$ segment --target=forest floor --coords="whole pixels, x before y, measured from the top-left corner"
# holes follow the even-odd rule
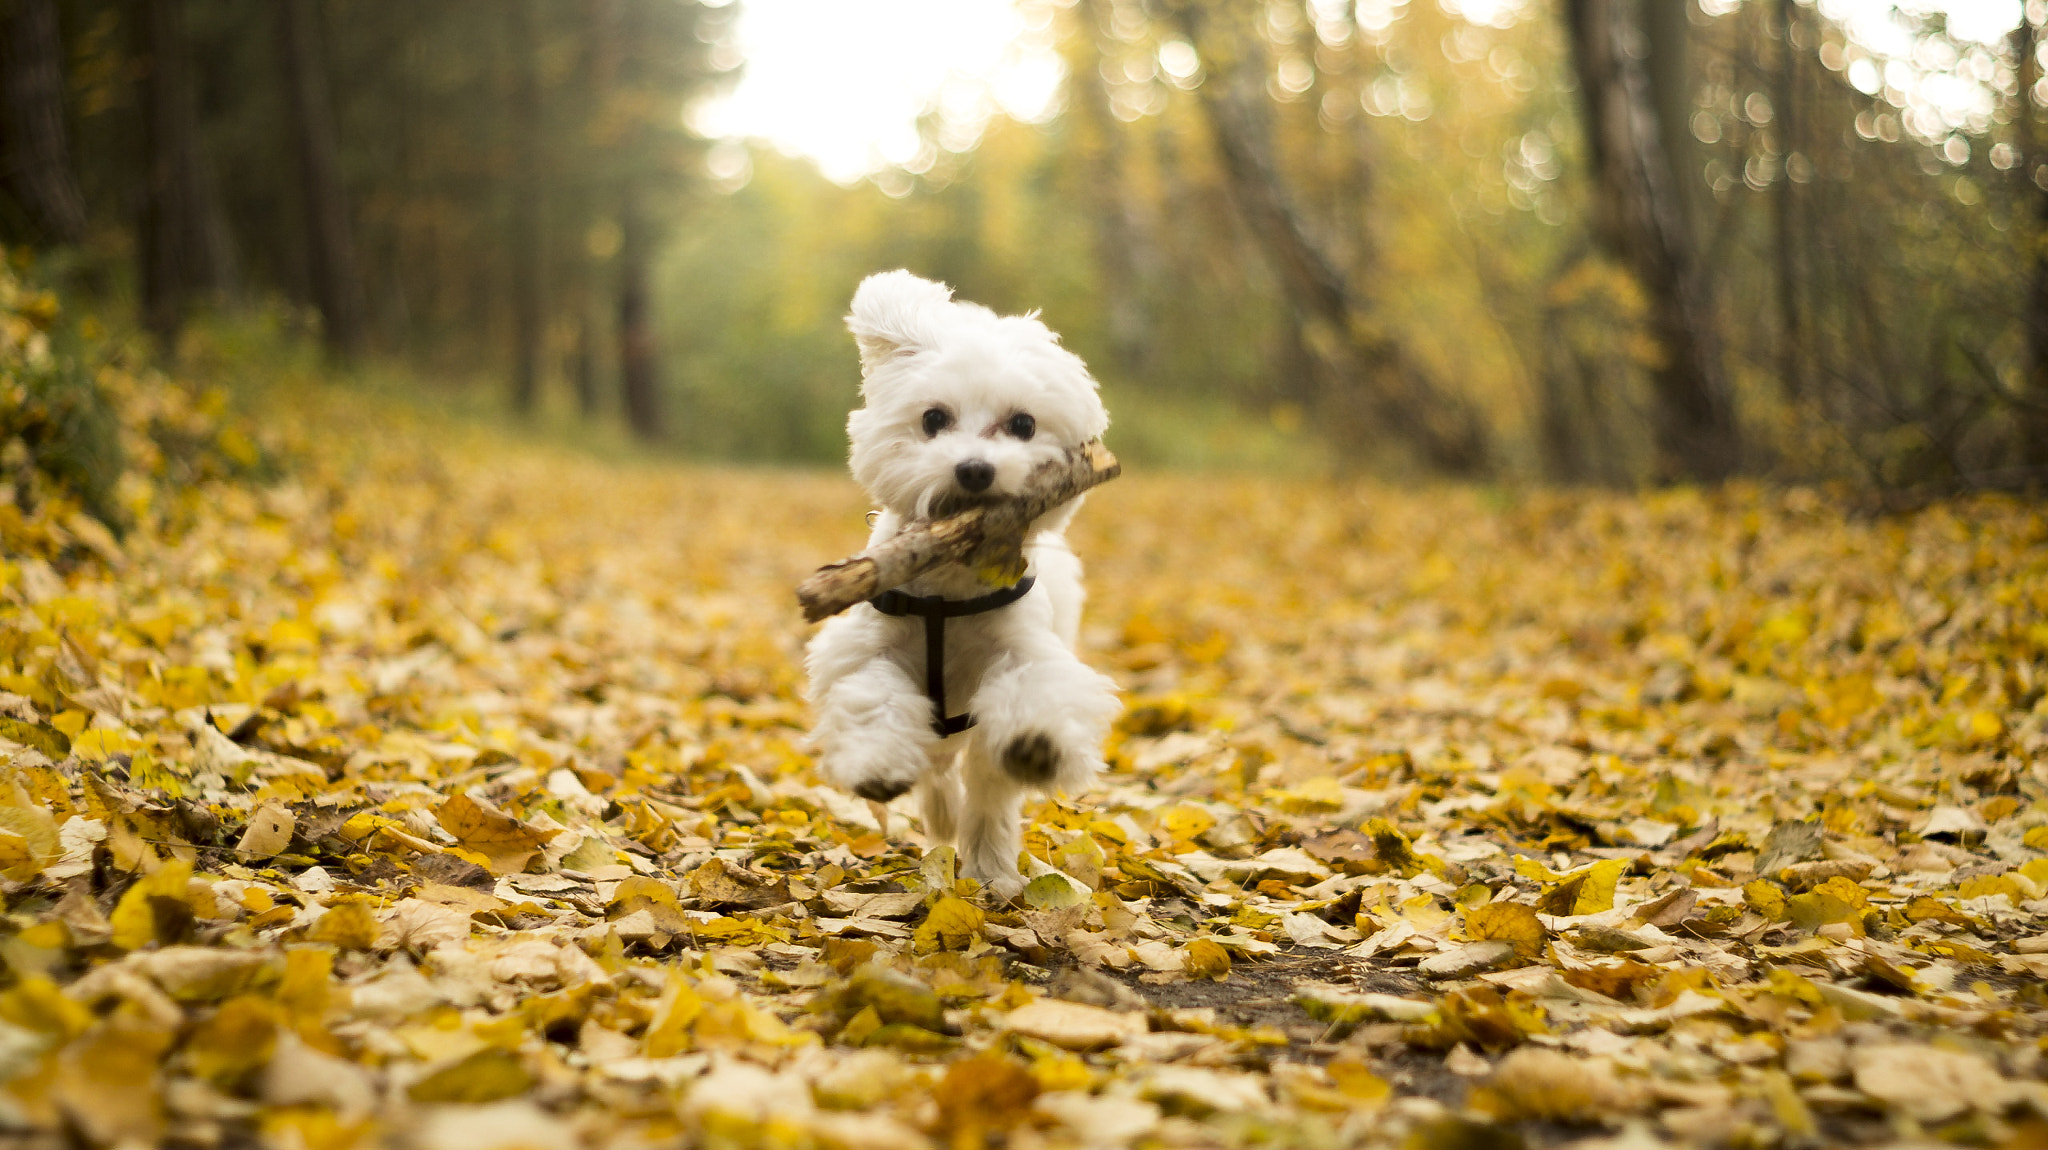
[[[992,906],[914,823],[819,785],[805,751],[796,581],[861,543],[865,502],[843,476],[618,464],[321,395],[264,417],[297,447],[268,481],[222,479],[126,496],[146,514],[122,540],[71,513],[0,508],[0,891],[0,1140],[31,1146],[505,1147],[1686,1146],[2048,1142],[2048,702],[2048,513],[1995,499],[1861,519],[1808,490],[1532,495],[1134,473],[1093,495],[1074,532],[1093,590],[1083,652],[1128,692],[1100,788],[1030,810],[1035,880],[1018,905]]]

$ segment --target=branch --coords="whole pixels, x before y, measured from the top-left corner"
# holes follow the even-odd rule
[[[892,537],[855,556],[821,568],[796,588],[807,621],[818,621],[903,584],[940,565],[953,562],[974,566],[991,582],[1013,583],[1024,574],[1023,537],[1033,521],[1048,511],[1119,475],[1122,468],[1112,453],[1099,441],[1091,441],[1039,466],[1028,477],[1020,495],[975,505],[938,519],[911,521]]]

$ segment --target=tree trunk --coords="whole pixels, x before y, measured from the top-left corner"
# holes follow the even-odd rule
[[[64,112],[63,49],[53,0],[13,0],[0,4],[0,145],[0,185],[16,203],[38,242],[63,245],[79,243],[84,237],[87,214],[72,165]]]
[[[579,294],[580,303],[577,312],[576,338],[571,367],[578,412],[586,420],[596,418],[601,408],[600,359],[600,320],[595,303],[586,287]]]
[[[511,96],[512,148],[510,247],[514,356],[511,402],[515,411],[523,415],[535,411],[539,395],[539,372],[545,335],[542,256],[541,106],[533,0],[509,0],[505,9],[508,18],[514,77]]]
[[[1542,357],[1536,379],[1539,389],[1539,445],[1545,475],[1555,482],[1576,485],[1584,480],[1583,447],[1579,430],[1566,394],[1565,362],[1568,358],[1557,346],[1562,337],[1552,330],[1543,334]]]
[[[1650,302],[1650,331],[1663,350],[1663,361],[1652,373],[1653,404],[1652,429],[1660,479],[1714,482],[1732,475],[1739,465],[1739,436],[1717,328],[1686,205],[1690,176],[1675,167],[1665,125],[1677,104],[1668,94],[1684,85],[1680,48],[1670,41],[1684,34],[1683,6],[1660,0],[1650,6],[1661,14],[1653,23],[1638,22],[1639,0],[1567,0],[1566,12],[1598,187],[1599,215],[1594,228],[1603,245],[1630,266]],[[1651,67],[1667,95],[1660,107]],[[1674,22],[1665,8],[1680,10]]]
[[[1785,396],[1796,403],[1807,396],[1805,335],[1799,271],[1802,235],[1797,187],[1791,176],[1791,163],[1800,146],[1797,100],[1799,53],[1794,41],[1799,16],[1796,0],[1777,0],[1779,55],[1774,80],[1776,137],[1783,162],[1773,201],[1776,242],[1775,262],[1780,346],[1780,383]]]
[[[2037,491],[2048,487],[2048,141],[2044,141],[2040,117],[2031,94],[2043,76],[2038,57],[2040,30],[2024,12],[2016,37],[2019,100],[2015,121],[2021,158],[2015,169],[2024,202],[2032,202],[2031,264],[2023,315],[2026,344],[2024,403],[2019,413],[2022,462],[2028,470],[2027,486]]]
[[[145,175],[139,237],[144,322],[165,348],[171,347],[191,305],[202,296],[224,291],[228,284],[226,245],[213,204],[200,150],[183,17],[184,0],[139,0],[136,10],[141,53],[146,63],[144,98]]]
[[[630,180],[622,193],[620,214],[621,244],[618,256],[618,359],[623,406],[630,430],[641,439],[654,440],[662,435],[663,423],[658,383],[657,356],[651,322],[647,262],[651,236],[640,205],[640,190]]]
[[[283,70],[301,189],[309,276],[314,299],[323,319],[323,339],[330,355],[344,362],[360,356],[365,339],[363,298],[346,195],[340,178],[335,122],[315,0],[276,0],[278,52]]]
[[[1079,103],[1075,126],[1083,156],[1101,297],[1105,300],[1108,341],[1118,368],[1127,377],[1144,376],[1149,366],[1152,324],[1139,283],[1139,234],[1130,215],[1118,128],[1102,69],[1105,59],[1101,46],[1110,20],[1106,0],[1081,0],[1078,11],[1082,26],[1073,87]]]
[[[1491,450],[1486,426],[1474,406],[1440,387],[1397,339],[1374,327],[1367,302],[1354,290],[1346,270],[1313,238],[1276,165],[1269,124],[1263,120],[1265,63],[1255,33],[1203,38],[1200,5],[1185,0],[1172,8],[1182,30],[1214,71],[1199,89],[1200,101],[1217,147],[1232,199],[1281,281],[1316,379],[1318,413],[1354,445],[1379,434],[1411,444],[1430,467],[1451,475],[1479,475],[1489,470]]]

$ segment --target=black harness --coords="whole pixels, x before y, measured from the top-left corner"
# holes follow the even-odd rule
[[[945,698],[944,673],[944,625],[946,619],[985,613],[1014,603],[1031,590],[1036,580],[1028,575],[1010,587],[974,599],[952,600],[937,596],[912,596],[897,590],[887,590],[869,601],[878,611],[893,617],[917,616],[924,620],[927,667],[926,689],[935,709],[934,730],[941,738],[964,732],[976,723],[971,715],[948,716]]]

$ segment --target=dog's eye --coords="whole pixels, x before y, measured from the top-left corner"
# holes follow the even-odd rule
[[[935,436],[952,424],[952,415],[944,409],[935,407],[927,410],[922,417],[922,426],[926,436]]]
[[[1020,413],[1011,417],[1006,424],[1006,429],[1010,435],[1020,440],[1030,440],[1035,433],[1036,426],[1034,417],[1027,413]]]

